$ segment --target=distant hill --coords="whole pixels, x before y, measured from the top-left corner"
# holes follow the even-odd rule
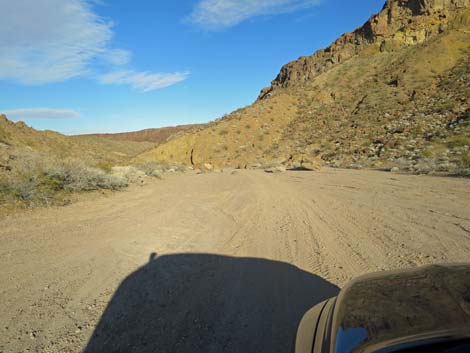
[[[141,153],[152,148],[155,144],[147,142],[116,141],[90,136],[68,136],[52,131],[39,131],[30,127],[23,122],[13,122],[7,119],[5,115],[0,114],[0,166],[4,160],[14,157],[17,153],[30,152],[41,153],[52,157],[63,158],[77,158],[85,162],[90,165],[103,165],[101,166],[120,164],[129,162],[132,158]]]
[[[148,129],[133,132],[115,133],[96,134],[82,135],[80,136],[86,136],[104,138],[120,141],[150,142],[155,143],[161,143],[166,141],[170,138],[176,136],[181,133],[191,133],[197,131],[204,126],[201,124],[196,124],[192,125],[184,125],[172,127],[168,127]]]
[[[470,170],[470,0],[388,0],[379,14],[374,15],[361,27],[340,37],[329,47],[285,65],[271,85],[263,90],[254,104],[236,111],[194,132],[190,131],[138,156],[138,160],[169,160],[197,166],[207,163],[220,166],[244,166],[277,161],[294,166],[304,161],[312,161],[336,167],[350,167],[397,168],[417,172]]]

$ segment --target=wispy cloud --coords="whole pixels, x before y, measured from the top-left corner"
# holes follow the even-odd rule
[[[18,109],[6,111],[3,113],[9,118],[15,120],[38,119],[71,119],[80,117],[80,113],[74,110],[62,109],[38,108],[27,108],[25,109]]]
[[[128,51],[120,49],[114,49],[106,51],[102,56],[105,60],[114,65],[125,65],[129,63],[131,59],[132,54]]]
[[[196,5],[188,19],[191,23],[207,30],[221,30],[238,24],[251,18],[264,15],[272,15],[293,12],[302,9],[308,8],[318,4],[322,0],[200,0]]]
[[[112,22],[97,15],[92,6],[100,3],[95,0],[32,0],[4,1],[0,0],[2,13],[6,14],[0,22],[0,80],[8,80],[27,85],[41,84],[64,81],[76,77],[97,77],[96,66],[104,70],[116,70],[116,67],[127,67],[131,58],[131,53],[125,50],[112,47],[112,40],[114,35]],[[153,76],[164,75],[160,73],[146,74],[141,75]]]
[[[170,86],[187,79],[189,73],[186,72],[182,73],[177,72],[164,74],[158,73],[154,74],[145,72],[123,71],[115,71],[101,76],[98,81],[104,84],[127,84],[138,90],[145,92],[147,92]]]
[[[88,73],[88,65],[98,57],[108,54],[110,50],[110,42],[113,35],[111,22],[106,21],[95,14],[88,3],[83,0],[23,0],[21,1],[2,1],[2,12],[7,15],[0,22],[0,78],[14,80],[24,84],[40,84],[50,82],[61,81]]]

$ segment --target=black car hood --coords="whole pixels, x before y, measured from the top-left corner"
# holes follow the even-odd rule
[[[390,346],[417,339],[431,339],[441,336],[462,335],[466,337],[470,336],[470,265],[434,265],[407,271],[386,272],[359,277],[342,290],[338,298],[334,314],[332,328],[333,352],[338,353],[361,352],[375,352]]]

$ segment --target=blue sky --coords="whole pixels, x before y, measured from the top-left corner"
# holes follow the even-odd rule
[[[6,112],[11,120],[23,120],[37,129],[50,129],[69,134],[127,131],[181,124],[207,122],[253,102],[261,89],[273,80],[283,64],[327,46],[342,33],[353,30],[382,8],[384,0],[175,0],[171,1],[87,0],[0,0],[1,13],[8,13],[0,22],[0,112]]]

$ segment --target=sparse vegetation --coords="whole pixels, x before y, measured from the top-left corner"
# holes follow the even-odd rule
[[[0,143],[6,144],[7,142],[8,134],[3,127],[3,126],[0,125]]]
[[[378,15],[388,26],[384,33],[377,34],[375,18],[369,24],[370,37],[365,38],[362,29],[355,33],[356,46],[351,50],[349,38],[334,42],[329,49],[287,64],[269,88],[264,89],[255,103],[218,119],[195,132],[182,135],[142,154],[139,158],[143,160],[163,160],[203,166],[205,162],[216,163],[216,167],[250,165],[259,160],[283,160],[289,164],[305,155],[317,157],[324,165],[342,168],[370,168],[391,169],[395,167],[411,173],[454,173],[457,168],[462,169],[462,157],[469,151],[470,117],[468,102],[470,82],[470,56],[468,36],[460,30],[469,24],[460,20],[457,12],[443,19],[435,16],[433,11],[423,16],[411,17],[407,11],[402,12],[398,13],[390,24],[386,9]],[[440,20],[450,24],[444,32],[439,29]],[[413,33],[423,30],[427,38],[415,38]],[[220,145],[220,136],[225,136],[226,151]]]
[[[455,174],[459,176],[470,177],[470,152],[468,152],[464,154],[459,162],[457,169],[456,167],[456,172]]]
[[[134,166],[139,170],[142,171],[145,175],[160,178],[162,178],[163,173],[165,172],[165,168],[163,164],[155,162],[150,161],[150,162],[141,163]]]
[[[0,203],[5,206],[25,206],[29,207],[41,205],[49,205],[63,202],[67,199],[67,195],[73,192],[91,191],[100,189],[117,190],[127,186],[128,182],[125,178],[108,173],[100,169],[86,166],[82,161],[71,159],[62,160],[49,157],[36,153],[20,154],[11,159],[7,170],[0,171]]]
[[[462,158],[460,162],[460,166],[463,168],[465,168],[470,169],[470,152],[467,152]]]
[[[469,146],[470,148],[470,136],[469,136],[457,135],[459,136],[455,136],[449,139],[447,142],[448,147],[452,148]]]
[[[0,166],[0,207],[31,207],[67,204],[73,193],[89,192],[99,190],[110,190],[114,191],[122,189],[133,183],[144,183],[147,177],[162,178],[163,174],[169,172],[182,172],[186,169],[180,165],[171,165],[166,163],[150,162],[138,164],[134,166],[120,166],[108,167],[104,169],[87,165],[83,161],[71,158],[61,159],[46,155],[41,153],[28,151],[15,154],[10,156],[8,161]]]

